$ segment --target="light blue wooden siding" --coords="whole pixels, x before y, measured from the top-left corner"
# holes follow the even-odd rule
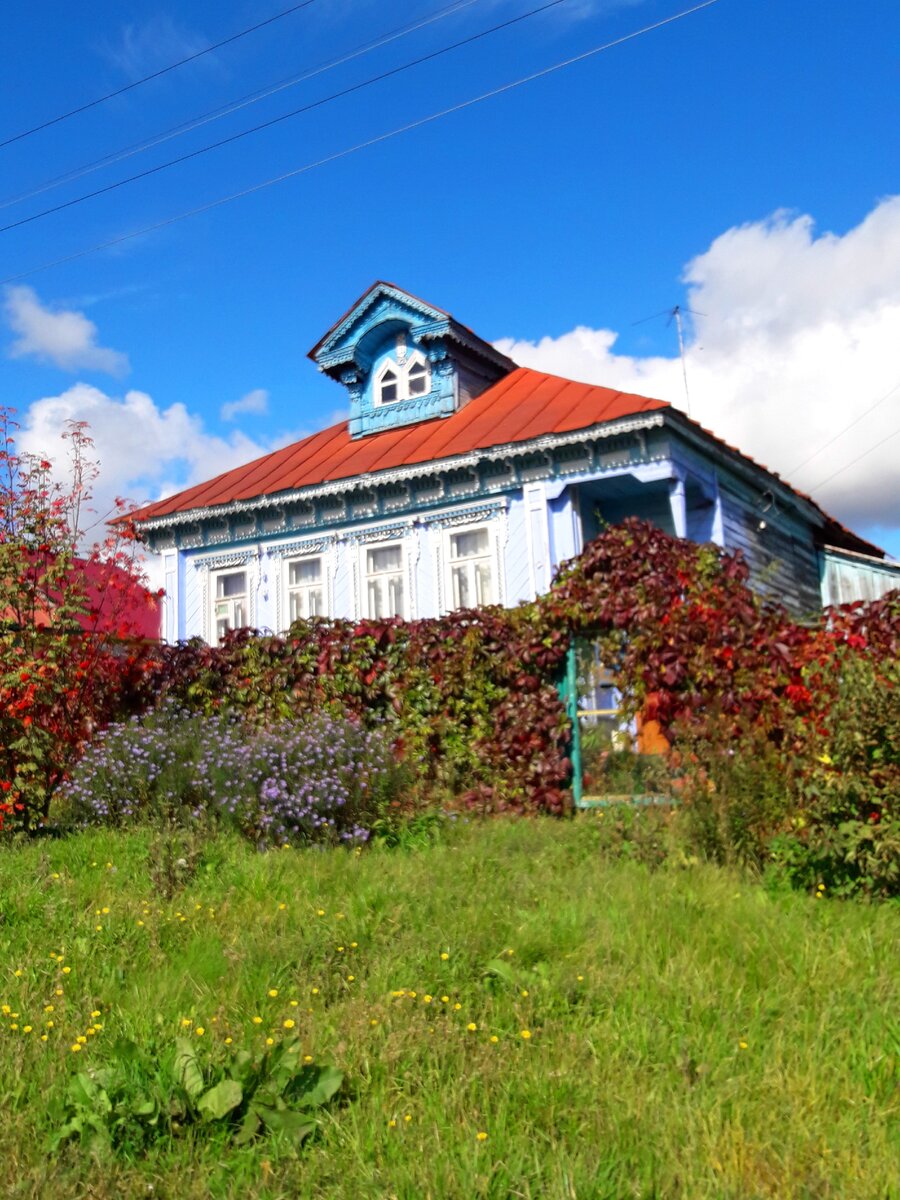
[[[881,561],[867,556],[827,547],[820,553],[820,564],[822,599],[824,605],[829,606],[855,602],[876,600],[894,589],[900,589],[900,562]]]
[[[760,593],[779,600],[797,615],[812,614],[821,608],[818,560],[811,527],[781,511],[763,513],[753,498],[740,495],[727,484],[721,484],[722,515],[725,547],[730,550],[742,550],[750,568],[752,586]],[[758,525],[763,518],[767,522],[762,530]]]

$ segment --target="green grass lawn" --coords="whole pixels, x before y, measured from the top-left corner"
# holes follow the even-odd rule
[[[623,1198],[871,1200],[900,1196],[897,1065],[899,911],[770,892],[712,866],[659,870],[603,859],[596,835],[597,817],[569,823],[501,822],[459,828],[439,844],[411,851],[280,851],[263,856],[225,837],[209,844],[193,878],[169,900],[150,881],[151,833],[91,833],[0,852],[0,1038],[0,1193],[3,1197],[322,1198]],[[96,1159],[74,1142],[48,1154],[53,1110],[73,1073],[102,1065],[123,1037],[162,1055],[187,1031],[204,1054],[218,1059],[299,1033],[305,1055],[345,1072],[344,1089],[300,1154],[272,1139],[236,1149],[220,1136],[163,1142],[145,1156]]]

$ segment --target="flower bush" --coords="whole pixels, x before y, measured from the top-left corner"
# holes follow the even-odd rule
[[[379,732],[325,713],[312,714],[300,722],[276,722],[263,728],[244,725],[236,713],[190,714],[169,703],[146,715],[113,725],[97,737],[59,792],[74,824],[121,826],[136,820],[160,819],[181,824],[207,820],[232,825],[261,848],[289,843],[328,842],[360,843],[368,839],[370,827],[398,786],[400,772],[389,739]]]

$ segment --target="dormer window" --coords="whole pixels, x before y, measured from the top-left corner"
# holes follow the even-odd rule
[[[375,396],[377,405],[383,405],[427,395],[431,390],[430,368],[426,358],[418,351],[407,357],[404,353],[405,361],[403,365],[392,359],[386,360],[377,374],[375,382]]]
[[[379,403],[384,404],[396,402],[400,398],[398,388],[399,380],[397,371],[393,368],[393,364],[387,363],[381,372],[378,383],[378,397]]]
[[[410,397],[425,395],[429,390],[428,368],[423,359],[417,359],[412,362],[407,371],[407,390]]]

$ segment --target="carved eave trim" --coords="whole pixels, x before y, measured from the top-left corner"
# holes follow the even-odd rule
[[[481,462],[503,460],[511,461],[544,452],[550,453],[557,448],[583,442],[589,448],[591,443],[626,434],[662,427],[664,423],[664,411],[651,413],[599,424],[565,434],[549,434],[533,439],[473,451],[466,454],[350,477],[332,482],[264,495],[213,507],[198,508],[137,522],[138,529],[148,532],[184,525],[198,526],[206,521],[255,511],[274,506],[289,506],[293,503],[319,499],[416,479],[438,477],[453,471],[465,469],[475,470]]]

